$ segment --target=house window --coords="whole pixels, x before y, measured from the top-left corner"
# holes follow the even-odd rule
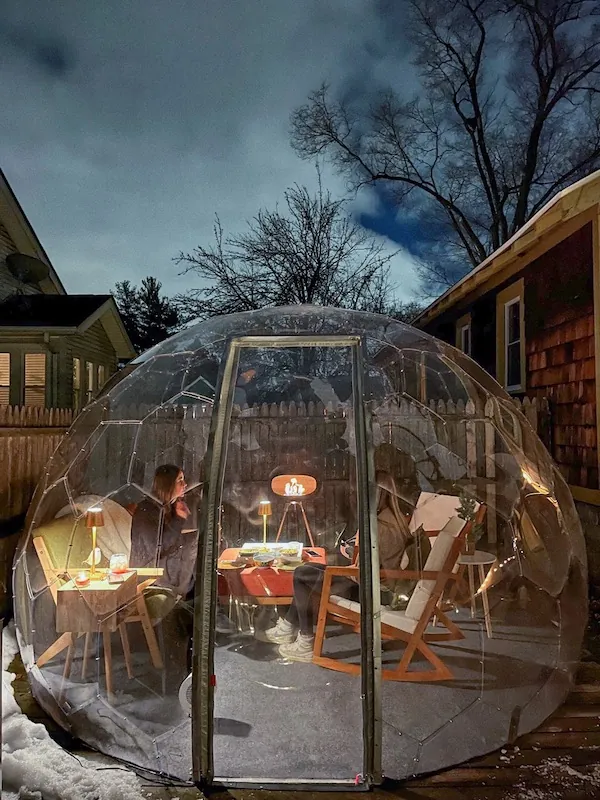
[[[97,389],[100,390],[103,386],[106,381],[106,369],[105,365],[97,365]]]
[[[456,324],[456,347],[466,354],[471,356],[471,314],[466,314],[459,319]]]
[[[10,402],[10,353],[0,353],[0,405],[8,405]]]
[[[86,401],[88,404],[92,400],[94,393],[94,364],[91,362],[86,362]]]
[[[497,295],[496,303],[497,337],[497,374],[498,378],[509,392],[522,392],[526,389],[525,360],[524,301],[524,280],[520,279]]]
[[[505,317],[505,370],[506,388],[512,390],[521,388],[521,302],[519,297],[504,305]]]
[[[25,360],[24,401],[25,406],[33,406],[44,407],[46,400],[46,353],[25,353]]]
[[[73,408],[78,411],[81,407],[82,396],[81,391],[82,386],[81,363],[81,359],[74,357],[73,360]]]
[[[461,350],[466,354],[470,356],[471,354],[471,328],[470,324],[461,327]]]

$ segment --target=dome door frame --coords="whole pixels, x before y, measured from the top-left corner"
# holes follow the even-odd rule
[[[199,542],[194,618],[194,635],[192,697],[192,734],[193,778],[201,787],[215,782],[213,750],[215,671],[214,667],[215,627],[217,604],[218,514],[224,481],[226,446],[229,434],[235,383],[241,349],[246,348],[322,347],[342,347],[350,349],[352,362],[352,393],[356,449],[357,503],[361,576],[360,584],[361,618],[361,682],[363,741],[363,772],[355,777],[354,788],[363,790],[382,781],[381,754],[381,650],[378,538],[370,533],[376,530],[376,492],[371,417],[366,411],[367,398],[364,383],[366,356],[365,342],[359,335],[335,336],[298,334],[233,337],[228,340],[225,357],[220,365],[206,455],[208,468],[200,515],[202,535]],[[314,781],[293,779],[275,782],[258,778],[241,781],[219,778],[219,785],[295,789],[351,789],[351,785],[344,781]]]

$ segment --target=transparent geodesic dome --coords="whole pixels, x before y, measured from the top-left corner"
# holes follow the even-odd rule
[[[566,696],[578,658],[587,612],[586,556],[580,524],[567,486],[531,427],[497,383],[463,353],[409,326],[375,314],[295,306],[223,317],[192,326],[144,354],[78,417],[49,462],[32,504],[14,572],[15,609],[21,652],[36,698],[59,723],[97,750],[176,779],[260,784],[357,786],[429,772],[492,750],[541,723]],[[124,554],[128,572],[112,574],[111,555]]]

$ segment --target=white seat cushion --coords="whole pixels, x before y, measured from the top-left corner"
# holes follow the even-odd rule
[[[411,633],[413,632],[417,625],[416,621],[407,617],[404,611],[398,611],[394,610],[384,605],[381,610],[381,623]],[[361,610],[359,602],[349,600],[335,595],[331,595],[330,600],[335,604],[359,614]]]
[[[394,610],[387,607],[382,607],[381,620],[382,624],[384,624],[406,632],[411,633],[415,630],[418,621],[406,616],[406,611]]]
[[[335,604],[359,614],[361,609],[359,603],[336,595],[330,595],[330,601]]]

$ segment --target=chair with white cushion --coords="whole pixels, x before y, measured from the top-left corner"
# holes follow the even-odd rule
[[[456,640],[465,638],[458,626],[445,615],[438,605],[448,585],[456,579],[455,566],[472,523],[453,515],[438,533],[423,571],[389,570],[380,572],[382,579],[397,578],[417,581],[406,608],[401,611],[383,606],[381,612],[381,631],[383,639],[403,641],[407,644],[397,668],[381,670],[384,679],[403,681],[438,681],[452,679],[453,675],[450,669],[429,646],[429,642]],[[358,577],[358,567],[326,567],[317,624],[313,662],[325,667],[354,674],[360,674],[360,666],[322,655],[327,621],[338,622],[359,631],[361,607],[359,603],[331,594],[331,581],[334,576]],[[431,668],[426,669],[409,669],[416,652],[425,657]],[[439,632],[431,627],[434,617],[445,626],[446,632]],[[483,520],[485,506],[478,506],[475,524]]]

